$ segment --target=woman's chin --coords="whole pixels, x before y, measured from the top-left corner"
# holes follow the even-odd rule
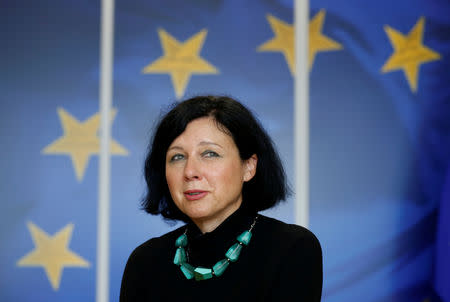
[[[212,214],[208,211],[197,210],[193,211],[192,210],[190,211],[186,211],[185,213],[189,218],[195,222],[196,221],[207,220],[211,215]]]

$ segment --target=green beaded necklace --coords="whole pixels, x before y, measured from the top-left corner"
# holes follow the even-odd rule
[[[238,259],[243,246],[244,245],[248,245],[252,236],[251,232],[256,223],[258,216],[256,216],[255,219],[249,229],[245,231],[236,238],[237,242],[229,248],[225,254],[226,258],[219,261],[211,268],[198,267],[194,267],[187,263],[187,258],[185,248],[188,243],[187,235],[186,234],[187,230],[180,236],[176,240],[175,245],[177,248],[173,262],[175,265],[179,266],[185,277],[189,280],[195,277],[196,281],[204,280],[212,278],[214,276],[218,277],[222,275],[230,263],[231,262],[236,262]]]

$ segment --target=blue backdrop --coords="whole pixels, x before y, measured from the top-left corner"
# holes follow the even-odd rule
[[[311,229],[321,241],[324,253],[324,302],[348,301],[450,302],[449,284],[450,150],[450,4],[445,0],[383,1],[375,2],[310,0],[310,147]],[[40,1],[7,0],[0,3],[1,78],[0,129],[1,133],[0,230],[0,301],[95,301],[95,286],[98,179],[98,120],[100,5],[97,1],[80,0]],[[176,99],[205,93],[228,94],[239,99],[254,111],[275,141],[287,170],[289,180],[293,185],[293,1],[147,1],[117,0],[115,18],[114,105],[111,188],[110,301],[118,301],[121,276],[128,256],[137,245],[151,237],[160,235],[177,226],[144,214],[139,208],[144,191],[143,162],[152,126],[165,108]],[[287,202],[265,214],[294,223],[292,196]]]

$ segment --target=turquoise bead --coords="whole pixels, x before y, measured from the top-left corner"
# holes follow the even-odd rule
[[[186,247],[188,242],[186,234],[183,234],[177,238],[175,243],[176,247]]]
[[[240,253],[242,249],[242,245],[238,243],[235,243],[226,253],[226,257],[231,260],[229,261],[236,262],[239,257]]]
[[[180,268],[183,273],[188,280],[192,279],[194,276],[194,268],[189,264],[185,262],[181,264]]]
[[[173,262],[173,263],[177,265],[181,265],[182,263],[186,262],[186,253],[184,249],[185,248],[179,247],[176,251],[175,256]]]
[[[256,222],[257,216],[249,230],[243,232],[236,238],[238,242],[232,245],[225,254],[226,258],[219,261],[211,268],[199,267],[194,267],[187,262],[187,258],[188,256],[185,248],[188,244],[188,239],[186,233],[182,234],[176,239],[175,246],[177,247],[173,261],[175,265],[179,266],[181,271],[188,280],[195,278],[196,281],[211,279],[215,276],[219,277],[225,272],[231,262],[235,262],[237,261],[244,246],[249,245],[253,234],[251,232]]]
[[[228,266],[229,265],[229,261],[227,259],[223,259],[223,260],[218,261],[213,267],[214,274],[217,276],[221,276],[224,272]]]
[[[213,274],[212,273],[212,269],[208,268],[198,267],[194,270],[195,279],[198,281],[202,280],[206,280],[212,278]]]
[[[238,241],[245,245],[248,245],[251,239],[252,235],[252,234],[249,230],[245,231],[240,235],[237,238]]]

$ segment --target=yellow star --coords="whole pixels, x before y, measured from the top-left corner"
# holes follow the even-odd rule
[[[257,50],[260,51],[282,52],[284,56],[289,68],[292,75],[294,75],[295,62],[294,51],[294,30],[293,26],[269,14],[267,15],[267,19],[275,36],[273,38],[259,46]]]
[[[392,55],[388,59],[382,68],[382,72],[385,73],[396,70],[402,69],[404,73],[412,91],[416,93],[418,84],[418,78],[419,68],[421,64],[437,60],[441,58],[440,54],[422,44],[424,30],[425,18],[421,17],[411,30],[406,36],[387,25],[383,28],[388,36],[394,51]]]
[[[42,230],[31,222],[30,221],[27,225],[36,248],[27,254],[18,261],[17,265],[21,267],[43,267],[50,282],[53,289],[58,291],[61,279],[63,267],[82,267],[86,268],[90,266],[89,262],[88,262],[67,248],[70,241],[73,229],[73,224],[69,224],[53,236],[49,236],[46,232]]]
[[[309,24],[309,70],[311,70],[315,59],[315,57],[318,52],[339,50],[342,49],[342,45],[328,37],[323,34],[322,31],[323,26],[326,12],[322,9],[313,17]]]
[[[275,37],[258,47],[258,51],[279,51],[283,53],[292,75],[296,74],[295,73],[294,37],[294,30],[293,26],[268,14],[267,18],[272,29],[275,35]],[[325,11],[321,10],[312,19],[309,24],[309,70],[311,70],[314,62],[315,57],[318,52],[337,50],[342,49],[342,46],[338,43],[322,34],[322,29],[325,17]]]
[[[97,135],[100,124],[100,115],[97,113],[82,123],[79,121],[62,108],[58,108],[58,113],[63,129],[64,134],[42,150],[42,153],[47,154],[62,154],[70,156],[73,164],[78,181],[81,181],[84,175],[85,170],[91,155],[99,154],[100,148],[99,138]],[[120,155],[127,155],[128,151],[115,141],[111,139],[111,154]],[[111,119],[113,120],[117,110],[112,110]]]
[[[207,30],[202,30],[183,43],[181,43],[164,30],[160,28],[158,31],[164,54],[159,58],[142,69],[142,73],[158,73],[156,74],[166,73],[170,74],[175,91],[176,97],[180,98],[184,93],[190,78],[192,74],[217,74],[218,70],[208,62],[200,57],[200,52],[202,48],[207,34]]]

